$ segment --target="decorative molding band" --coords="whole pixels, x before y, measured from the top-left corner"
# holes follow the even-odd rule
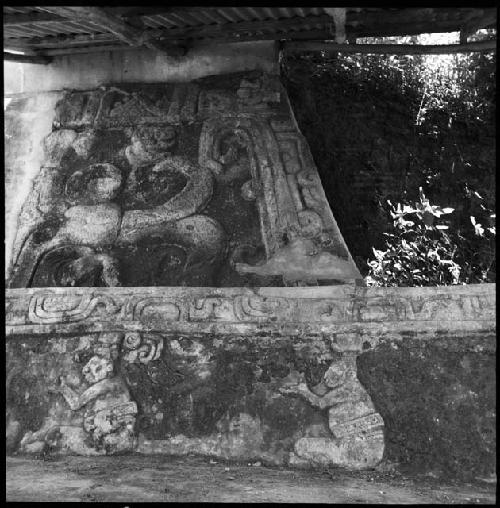
[[[183,287],[53,288],[11,289],[6,291],[6,336],[32,336],[56,333],[60,335],[106,331],[159,331],[164,333],[198,335],[234,335],[256,334],[278,338],[296,336],[303,338],[330,337],[340,350],[358,351],[368,347],[374,347],[388,339],[400,340],[413,338],[435,340],[446,337],[458,338],[463,344],[480,336],[489,336],[496,331],[496,284],[420,288],[367,288],[350,285],[294,288],[286,287],[254,288],[187,288]]]

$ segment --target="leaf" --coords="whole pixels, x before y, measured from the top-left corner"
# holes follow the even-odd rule
[[[417,210],[412,208],[412,207],[408,205],[404,205],[403,208],[403,213],[413,213],[417,211]]]
[[[374,254],[376,259],[380,261],[382,260],[386,252],[378,250],[374,248],[372,248]]]
[[[474,225],[476,224],[476,221],[474,216],[470,216],[471,223]]]
[[[440,230],[444,230],[449,229],[449,227],[445,225],[436,225],[435,227]]]
[[[444,214],[448,214],[453,212],[456,209],[448,207],[447,208],[443,208],[442,211]]]
[[[480,223],[476,223],[474,217],[471,217],[471,221],[474,226],[475,234],[482,237],[484,233],[484,229]],[[473,218],[474,220],[474,221],[472,220]]]
[[[423,221],[427,228],[433,224],[434,218],[434,214],[430,212],[426,211],[425,211],[423,215]]]

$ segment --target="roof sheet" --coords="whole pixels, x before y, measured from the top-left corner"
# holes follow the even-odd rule
[[[322,7],[162,7],[136,6],[132,7],[105,7],[106,12],[114,15],[142,30],[148,36],[174,42],[189,40],[215,40],[219,41],[267,39],[283,40],[292,39],[332,39],[334,32],[334,22]],[[112,45],[118,47],[129,46],[104,27],[91,22],[61,17],[44,11],[44,7],[4,6],[4,48],[17,49],[45,54],[64,51],[70,52],[77,48],[97,48],[103,45]],[[346,31],[348,37],[407,35],[418,33],[455,31],[465,24],[473,21],[480,24],[482,18],[491,20],[491,9],[457,8],[424,8],[420,9],[376,8],[347,8]]]

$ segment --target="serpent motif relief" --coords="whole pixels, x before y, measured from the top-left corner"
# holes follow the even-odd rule
[[[351,280],[361,278],[330,212],[311,154],[292,117],[283,89],[276,77],[257,71],[232,76],[223,87],[214,76],[187,84],[135,85],[124,90],[108,86],[89,92],[69,92],[57,105],[53,132],[45,137],[43,167],[21,214],[14,249],[10,287],[85,286],[225,286],[317,284],[317,280]]]
[[[14,263],[14,274],[11,280],[11,286],[118,286],[123,284],[116,252],[138,244],[142,239],[152,240],[158,247],[158,264],[152,277],[161,280],[165,269],[173,277],[181,277],[195,266],[216,264],[224,248],[224,232],[216,220],[197,213],[205,207],[212,197],[213,179],[211,171],[179,155],[172,155],[171,151],[176,144],[176,133],[172,126],[140,126],[126,131],[130,137],[130,143],[124,150],[125,157],[132,169],[128,174],[116,165],[108,162],[83,165],[80,158],[79,168],[65,177],[63,172],[48,183],[51,188],[45,189],[47,182],[43,179],[36,180],[33,194],[50,202],[44,216],[37,219],[30,230],[19,228],[24,237],[18,257]],[[88,158],[98,140],[94,131],[88,131],[83,144],[82,135],[60,137],[58,130],[48,137],[55,140],[46,142],[46,159],[56,167],[72,152]],[[127,209],[135,203],[137,208]]]

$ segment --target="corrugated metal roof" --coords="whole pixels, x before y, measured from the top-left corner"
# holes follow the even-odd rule
[[[105,7],[105,12],[119,17],[136,28],[141,25],[147,37],[178,40],[189,39],[246,40],[263,38],[286,39],[301,38],[326,39],[331,38],[335,28],[332,18],[320,7],[161,7],[138,6],[134,7]],[[128,45],[104,27],[88,21],[66,18],[46,12],[43,7],[4,6],[4,47],[8,49],[24,48],[50,54],[50,50],[80,47],[96,47],[101,44],[113,44],[119,47]],[[407,35],[429,31],[457,31],[465,20],[480,19],[488,9],[459,8],[417,9],[379,8],[347,8],[346,32],[348,36],[362,37],[392,35]]]

